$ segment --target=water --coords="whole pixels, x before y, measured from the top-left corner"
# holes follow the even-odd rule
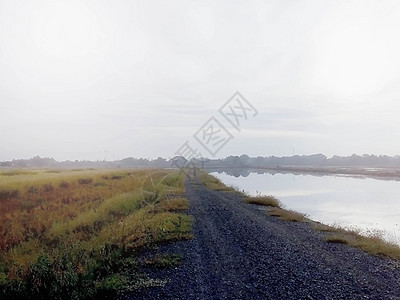
[[[236,177],[223,173],[212,172],[211,174],[222,180],[226,185],[233,185],[253,195],[260,193],[273,195],[279,199],[287,208],[307,214],[310,219],[329,225],[335,225],[350,229],[359,229],[363,234],[378,233],[387,240],[400,245],[400,181],[386,180],[380,180],[369,178],[342,176],[334,176],[328,175],[324,176],[285,174],[274,174],[266,173],[262,174],[241,172],[247,177],[240,176]]]

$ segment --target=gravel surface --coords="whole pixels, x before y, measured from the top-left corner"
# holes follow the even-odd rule
[[[180,253],[184,258],[182,264],[176,268],[151,271],[150,277],[168,280],[166,286],[145,289],[129,295],[126,299],[299,299],[400,299],[400,268],[397,263],[388,259],[371,256],[359,250],[346,245],[328,243],[324,241],[324,235],[311,229],[309,224],[282,221],[274,217],[268,216],[263,208],[243,202],[238,195],[208,190],[197,180],[186,180],[186,191],[190,206],[189,212],[195,219],[193,227],[194,240],[179,242],[162,247],[161,251],[169,253]]]

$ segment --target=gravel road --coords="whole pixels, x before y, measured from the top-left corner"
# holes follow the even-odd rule
[[[371,256],[359,250],[343,244],[333,244],[325,242],[323,233],[316,232],[304,223],[285,222],[270,216],[260,207],[243,202],[238,195],[208,190],[197,180],[186,180],[186,191],[190,206],[189,212],[195,219],[193,227],[194,240],[163,246],[161,250],[170,253],[179,253],[185,258],[178,268],[153,271],[150,276],[168,280],[166,286],[143,290],[128,297],[130,299],[297,299],[400,299],[400,265],[388,259]]]

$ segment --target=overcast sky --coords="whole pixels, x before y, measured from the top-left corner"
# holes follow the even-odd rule
[[[172,157],[186,141],[205,156],[212,157],[193,136],[213,115],[233,137],[215,156],[221,157],[246,153],[251,156],[260,156],[322,153],[328,156],[370,153],[394,155],[400,153],[400,1],[394,1],[190,1],[126,1],[72,0],[26,1],[0,0],[0,161],[36,156],[53,157],[58,160],[105,159],[120,159],[126,157]],[[240,124],[240,133],[217,111],[238,90],[259,113]]]

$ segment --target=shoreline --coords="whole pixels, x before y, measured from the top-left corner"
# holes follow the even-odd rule
[[[266,167],[219,167],[205,167],[204,170],[208,172],[220,172],[226,170],[247,170],[249,174],[252,173],[260,173],[260,171],[265,171],[261,173],[286,174],[288,173],[298,175],[314,175],[327,176],[332,175],[343,176],[347,176],[359,178],[371,178],[381,180],[391,180],[400,181],[400,169],[390,168],[361,167],[332,166],[288,166]]]
[[[236,192],[252,203],[264,207],[269,215],[281,218],[286,221],[303,222],[310,224],[317,230],[334,233],[336,242],[341,243],[348,244],[354,247],[360,248],[367,252],[374,254],[379,254],[398,259],[400,258],[400,244],[395,240],[387,238],[385,231],[377,230],[355,226],[343,226],[336,224],[329,224],[322,221],[314,219],[306,213],[288,208],[281,200],[273,195],[266,195],[266,194],[254,196],[242,192],[219,179],[217,184],[208,186],[212,189],[215,189],[219,191],[229,191]],[[216,178],[214,175],[208,174],[210,175]],[[274,200],[270,201],[272,197]]]

